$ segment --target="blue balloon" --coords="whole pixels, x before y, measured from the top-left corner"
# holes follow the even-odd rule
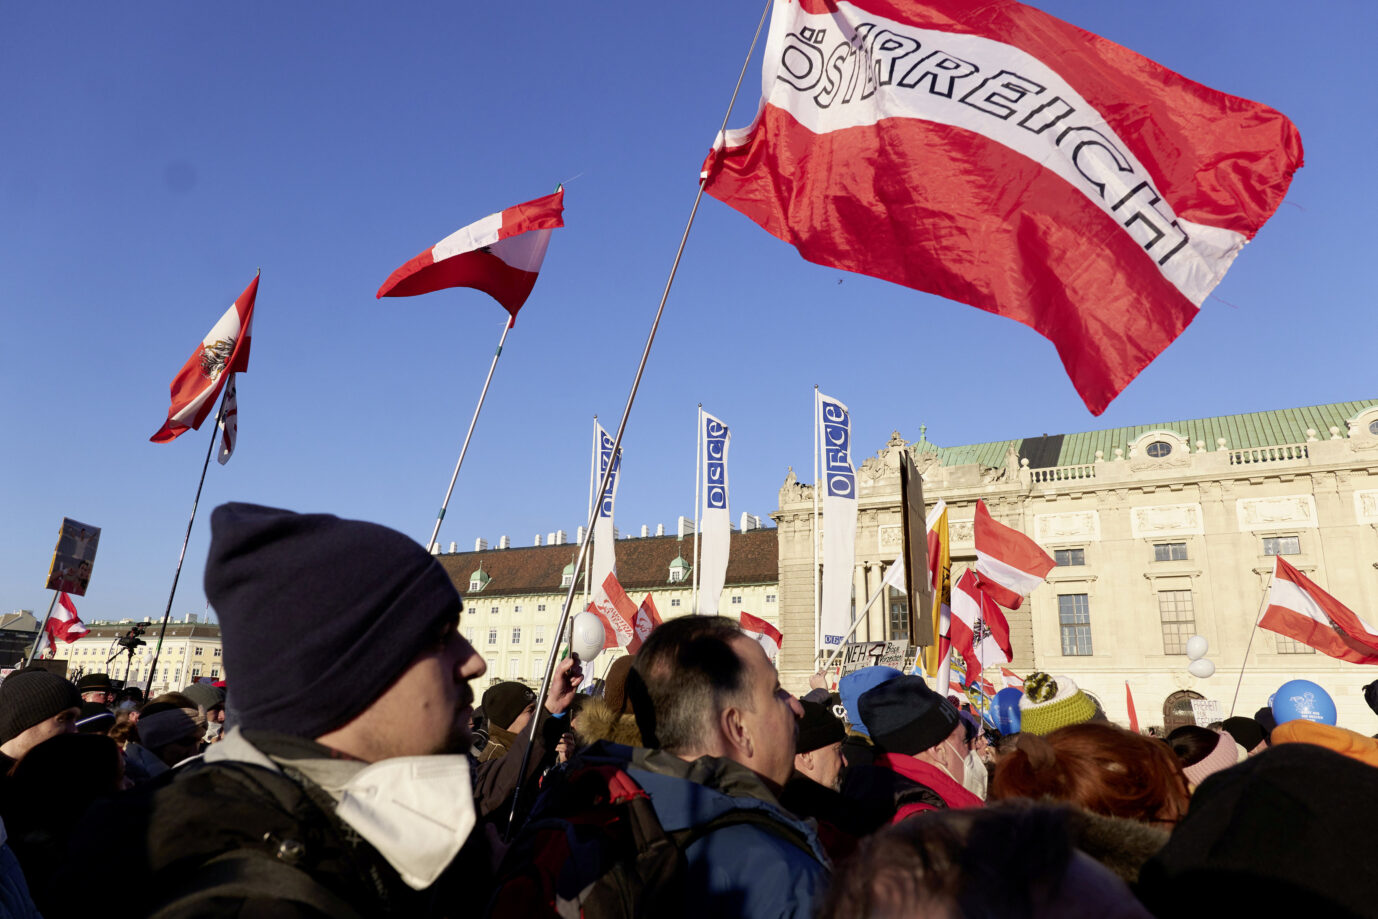
[[[1270,708],[1278,725],[1295,720],[1307,720],[1334,726],[1337,721],[1337,711],[1333,699],[1322,687],[1308,680],[1293,680],[1282,684],[1274,695]]]
[[[1011,734],[1020,732],[1020,713],[1019,702],[1023,695],[1022,691],[1013,687],[1008,687],[997,692],[991,701],[990,710],[990,719],[1001,734]]]

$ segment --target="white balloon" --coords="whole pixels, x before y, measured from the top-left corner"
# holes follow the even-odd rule
[[[1202,659],[1193,660],[1189,665],[1188,669],[1191,674],[1199,678],[1210,678],[1214,673],[1216,668],[1213,662],[1207,659],[1201,658]]]
[[[1196,661],[1204,658],[1209,649],[1207,639],[1199,635],[1194,635],[1187,640],[1186,645],[1186,652],[1189,660]]]
[[[594,613],[584,610],[576,614],[572,620],[571,651],[578,655],[581,662],[586,663],[596,658],[603,648],[605,637],[605,632],[602,620]]]

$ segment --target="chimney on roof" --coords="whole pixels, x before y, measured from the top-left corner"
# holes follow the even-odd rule
[[[556,531],[550,531],[547,535],[547,545],[556,545]]]
[[[649,536],[649,526],[644,524],[640,527],[640,537],[645,538]]]
[[[665,528],[663,523],[658,523],[656,526],[655,536],[665,536]]]
[[[743,512],[740,517],[739,531],[743,532],[747,532],[751,530],[760,529],[762,525],[760,516]]]
[[[475,540],[475,552],[482,552],[488,550],[488,543],[486,539],[480,537]],[[451,543],[451,553],[455,552],[455,544]]]
[[[430,553],[433,555],[439,555],[441,552],[441,547],[438,541],[432,543],[430,547]]]
[[[695,533],[693,520],[682,515],[678,516],[677,531],[677,535],[681,540],[687,535],[692,535]]]
[[[506,534],[500,537],[498,545],[498,549],[506,549],[510,548],[510,539]]]
[[[579,525],[576,530],[575,542],[581,544],[583,543],[585,535],[586,527],[583,525]]]
[[[567,532],[561,529],[556,532],[556,545],[565,545],[568,541]]]
[[[539,547],[542,545],[542,537],[540,533],[536,533],[534,539],[534,546]]]

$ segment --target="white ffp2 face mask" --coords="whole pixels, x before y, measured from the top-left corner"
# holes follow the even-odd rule
[[[420,891],[435,882],[461,849],[476,823],[468,758],[464,755],[393,757],[362,768],[341,790],[336,812],[389,862],[408,886]]]

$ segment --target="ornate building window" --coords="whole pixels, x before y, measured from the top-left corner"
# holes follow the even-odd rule
[[[1059,618],[1062,652],[1063,656],[1088,656],[1092,654],[1092,639],[1089,621],[1089,598],[1087,594],[1067,594],[1058,596]]]
[[[1163,648],[1164,654],[1175,655],[1186,655],[1186,640],[1195,633],[1194,610],[1192,595],[1190,590],[1166,590],[1158,592]]]
[[[1160,458],[1168,456],[1172,451],[1172,445],[1165,441],[1154,441],[1146,446],[1145,451],[1148,456],[1154,458]]]
[[[1060,567],[1073,566],[1085,566],[1085,548],[1068,548],[1066,549],[1054,549],[1054,556],[1055,564]]]
[[[1264,556],[1293,555],[1300,555],[1299,536],[1279,536],[1277,537],[1263,537],[1263,552]]]
[[[1182,561],[1188,558],[1186,542],[1166,543],[1154,544],[1154,561]]]

